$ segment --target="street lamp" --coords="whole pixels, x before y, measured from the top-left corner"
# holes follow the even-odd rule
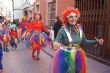
[[[14,19],[14,0],[12,0],[12,4],[13,12],[13,21]]]

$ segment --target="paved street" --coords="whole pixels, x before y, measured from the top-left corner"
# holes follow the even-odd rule
[[[43,48],[43,52],[42,50],[40,56],[40,61],[36,61],[31,58],[31,49],[27,48],[23,48],[25,47],[21,44],[23,43],[21,43],[18,48],[17,50],[10,50],[10,52],[6,53],[5,51],[4,56],[4,61],[3,59],[4,68],[4,73],[49,73],[48,70],[49,70],[49,66],[51,62],[52,58],[54,54],[54,52],[51,48],[50,50],[51,47],[49,46],[44,49]],[[87,73],[110,73],[109,70],[110,72],[110,67],[107,66],[91,59],[87,58]],[[22,45],[22,49],[21,47]]]
[[[4,66],[4,73],[48,73],[48,72],[49,68],[48,70],[51,60],[51,59],[48,55],[41,51],[40,57],[40,61],[36,61],[31,58],[31,49],[21,48],[20,47],[16,50],[11,50],[10,52],[6,53],[4,53],[4,58],[3,62]],[[22,46],[23,48],[23,45],[19,45]]]
[[[101,63],[98,62],[91,59],[87,58],[87,73],[110,73],[110,67]]]

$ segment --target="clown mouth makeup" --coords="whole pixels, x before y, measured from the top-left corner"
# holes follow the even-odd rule
[[[69,20],[69,23],[72,24],[76,24],[77,20],[75,19],[73,20]]]

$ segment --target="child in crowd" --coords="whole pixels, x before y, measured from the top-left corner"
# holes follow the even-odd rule
[[[10,36],[11,39],[10,44],[12,47],[16,49],[18,44],[18,34],[16,28],[12,28],[14,29],[11,29]]]

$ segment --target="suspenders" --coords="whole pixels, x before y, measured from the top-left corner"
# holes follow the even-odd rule
[[[65,26],[64,29],[68,38],[70,44],[71,42],[72,44],[72,38],[69,32]]]
[[[67,28],[65,26],[64,29],[68,38],[70,46],[72,44],[72,40],[73,41],[71,36]],[[79,27],[80,37],[81,40],[82,38],[82,34],[83,32],[81,27]]]

